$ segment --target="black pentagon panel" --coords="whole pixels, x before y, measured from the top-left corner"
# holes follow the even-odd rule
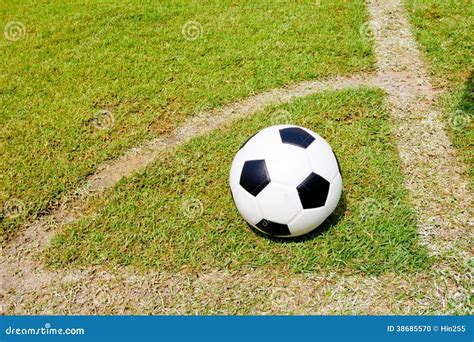
[[[304,148],[307,148],[315,139],[314,137],[304,130],[298,127],[290,127],[288,128],[280,129],[280,134],[282,143],[289,144]]]
[[[268,173],[266,165],[265,160],[251,160],[245,162],[242,171],[240,179],[240,185],[248,192],[254,196],[256,196],[269,184],[271,180]]]
[[[315,173],[311,173],[297,188],[298,194],[304,209],[308,209],[321,207],[325,205],[328,195],[330,184],[327,180],[320,176]]]
[[[283,236],[288,236],[292,234],[289,230],[288,226],[285,224],[281,224],[277,223],[267,220],[264,219],[259,222],[256,225],[259,229],[267,233],[272,235]]]

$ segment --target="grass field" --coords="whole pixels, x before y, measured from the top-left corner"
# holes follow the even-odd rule
[[[415,217],[407,200],[399,165],[399,158],[390,136],[391,130],[381,91],[365,89],[331,92],[298,100],[278,108],[272,108],[203,137],[199,137],[169,153],[163,160],[141,174],[121,182],[112,195],[98,201],[89,211],[93,214],[70,226],[55,238],[46,255],[47,263],[51,266],[89,265],[94,264],[125,265],[175,271],[185,268],[195,271],[212,268],[237,269],[244,266],[289,268],[296,273],[328,269],[332,271],[346,269],[372,274],[390,271],[411,271],[428,267],[430,263],[425,250],[419,247]],[[246,139],[260,129],[274,123],[272,113],[280,113],[287,110],[286,121],[316,130],[326,138],[339,156],[345,185],[344,199],[324,229],[311,236],[285,242],[260,236],[249,229],[234,207],[228,187],[229,168],[234,154]]]
[[[5,290],[0,296],[0,314],[137,314],[230,313],[269,314],[463,314],[472,312],[472,234],[468,231],[472,225],[473,151],[473,57],[474,7],[471,0],[452,0],[184,1],[82,0],[19,2],[0,0],[0,171],[0,282]],[[304,126],[322,135],[336,151],[342,172],[343,194],[337,208],[324,225],[306,236],[291,239],[271,238],[250,228],[236,209],[229,188],[229,173],[233,156],[250,136],[267,126],[284,123]]]
[[[474,76],[474,41],[472,37],[474,33],[474,7],[471,1],[435,0],[407,0],[406,5],[417,38],[429,62],[430,69],[437,85],[445,89],[446,93],[440,98],[453,143],[457,148],[465,162],[469,167],[471,182],[474,181]]]
[[[207,2],[172,1],[165,5],[150,1],[136,3],[132,1],[115,2],[89,1],[79,3],[72,1],[58,3],[42,1],[31,3],[0,1],[0,22],[5,29],[1,45],[0,71],[1,183],[0,206],[18,202],[22,212],[14,217],[2,214],[0,236],[3,242],[10,239],[22,223],[38,214],[60,199],[63,193],[76,187],[104,161],[115,157],[141,141],[169,132],[187,117],[202,110],[216,107],[263,90],[281,86],[295,81],[372,70],[374,64],[370,41],[361,38],[358,29],[368,16],[362,0],[348,2],[337,0],[318,3],[310,1],[296,3],[277,1],[235,3],[231,1]],[[8,30],[10,23],[20,21],[23,26],[21,39],[15,40],[17,32]]]

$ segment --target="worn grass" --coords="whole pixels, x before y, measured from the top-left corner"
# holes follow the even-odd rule
[[[473,38],[474,32],[474,7],[472,1],[434,0],[407,0],[406,4],[414,30],[416,36],[429,62],[430,69],[434,77],[435,84],[448,90],[440,99],[442,106],[445,110],[445,117],[453,143],[458,149],[461,156],[468,166],[472,186],[474,179],[474,61],[474,42]]]
[[[271,108],[202,137],[198,137],[166,154],[165,158],[137,176],[122,180],[110,196],[96,201],[90,209],[91,215],[69,226],[55,237],[45,255],[47,265],[54,267],[101,264],[110,265],[131,265],[139,268],[175,271],[182,269],[197,271],[210,268],[237,269],[244,267],[282,267],[295,272],[347,269],[370,274],[392,271],[409,271],[426,267],[429,263],[425,250],[418,245],[417,229],[413,211],[407,201],[397,153],[390,134],[390,125],[381,90],[359,89],[337,92],[333,91],[299,100],[277,108]],[[286,122],[305,126],[323,135],[332,145],[340,161],[344,183],[344,198],[325,227],[314,234],[294,240],[271,239],[257,234],[248,228],[234,207],[228,185],[228,175],[233,156],[245,140],[260,129],[276,122],[276,118],[285,118]],[[290,113],[282,116],[282,109]]]
[[[10,21],[21,21],[27,32],[19,41],[9,41],[2,36],[0,42],[0,123],[2,140],[1,151],[0,205],[19,202],[24,209],[18,217],[1,213],[0,240],[9,239],[24,219],[33,217],[59,199],[64,192],[75,187],[103,161],[118,156],[126,149],[144,140],[168,132],[188,116],[205,109],[213,108],[249,95],[296,81],[373,69],[374,60],[369,42],[361,38],[358,29],[368,16],[362,0],[348,2],[343,0],[290,2],[278,1],[211,2],[183,1],[156,2],[112,1],[54,2],[38,1],[33,3],[1,1],[0,5],[0,24],[3,29]],[[197,21],[202,28],[196,40],[188,41],[181,30],[188,21]],[[96,112],[107,108],[113,115],[113,120],[99,116],[95,120]]]

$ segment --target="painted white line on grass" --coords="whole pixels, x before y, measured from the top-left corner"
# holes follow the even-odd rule
[[[159,158],[163,150],[172,148],[189,140],[194,137],[205,134],[234,120],[250,115],[271,105],[275,105],[287,102],[297,97],[303,97],[327,90],[333,90],[350,88],[370,84],[371,76],[352,75],[347,77],[337,77],[325,80],[315,81],[305,81],[284,88],[271,90],[228,105],[222,108],[203,113],[189,119],[168,136],[150,141],[137,148],[131,150],[115,160],[102,166],[97,173],[88,178],[84,185],[65,198],[61,204],[24,228],[15,239],[11,241],[3,251],[0,261],[0,280],[5,289],[12,287],[18,289],[27,289],[31,290],[42,286],[58,276],[43,271],[42,263],[36,260],[36,254],[43,249],[61,226],[76,220],[83,216],[89,199],[94,196],[98,196],[115,185],[122,178],[133,174],[141,170]]]
[[[402,4],[394,0],[370,0],[369,9],[372,18],[371,24],[377,31],[375,42],[375,51],[377,59],[377,82],[387,93],[396,140],[412,203],[419,216],[419,231],[422,242],[433,254],[445,253],[460,239],[468,245],[469,226],[471,195],[468,189],[468,183],[464,176],[465,168],[459,159],[446,133],[444,121],[434,102],[436,93],[431,83],[425,66],[421,58]]]

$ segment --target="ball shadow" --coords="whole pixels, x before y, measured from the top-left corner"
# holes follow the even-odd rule
[[[275,242],[286,243],[298,243],[303,242],[314,239],[314,238],[323,234],[338,223],[345,213],[347,206],[345,193],[343,192],[340,200],[337,207],[331,215],[318,227],[309,233],[301,236],[293,237],[278,237],[266,234],[258,230],[247,223],[251,230],[258,236]]]

